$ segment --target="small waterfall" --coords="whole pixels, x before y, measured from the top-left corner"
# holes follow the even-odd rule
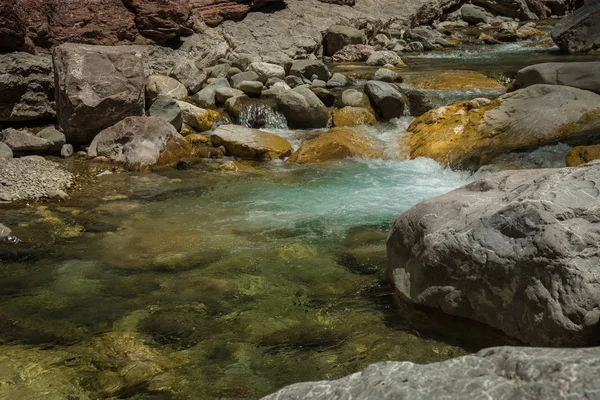
[[[242,110],[239,116],[239,124],[246,127],[253,128],[287,129],[288,127],[286,118],[282,113],[265,104],[250,104]]]

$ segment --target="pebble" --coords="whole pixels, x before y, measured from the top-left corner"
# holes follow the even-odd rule
[[[0,168],[0,200],[5,201],[10,201],[24,199],[46,198],[51,197],[50,194],[59,191],[66,195],[63,191],[63,188],[70,187],[72,180],[72,175],[63,169],[57,164],[38,156],[30,156],[5,160]]]

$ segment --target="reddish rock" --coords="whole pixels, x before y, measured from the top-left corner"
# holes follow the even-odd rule
[[[14,7],[15,0],[9,0],[7,1],[0,1],[0,53],[21,50],[25,47],[26,31],[26,15],[24,11],[21,7]]]
[[[191,9],[188,0],[123,0],[123,3],[136,14],[134,19],[140,34],[157,42],[161,43],[179,36],[190,36],[193,32],[189,25],[189,20],[191,13]]]
[[[189,0],[194,17],[199,18],[209,26],[216,26],[225,20],[241,20],[249,11],[258,9],[273,3],[283,3],[283,0]]]

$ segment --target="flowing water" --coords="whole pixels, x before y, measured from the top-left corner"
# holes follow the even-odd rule
[[[388,160],[350,160],[314,166],[291,166],[283,162],[236,164],[230,160],[201,162],[185,170],[167,168],[151,173],[117,173],[96,178],[66,202],[0,205],[0,221],[12,228],[20,243],[0,242],[0,399],[82,399],[121,398],[144,399],[256,399],[293,382],[337,378],[362,369],[370,363],[389,360],[429,363],[459,356],[490,345],[507,344],[507,338],[483,328],[402,305],[386,283],[386,235],[396,216],[421,200],[442,194],[476,179],[477,175],[445,169],[429,159],[403,160],[397,142],[409,122],[410,118],[368,130],[387,153]],[[263,120],[267,129],[288,138],[296,146],[320,132],[287,130],[278,115],[265,115],[265,110],[253,109],[244,114],[244,121]],[[531,162],[543,165],[549,154],[566,151],[558,147],[536,153]],[[68,168],[79,169],[77,159],[68,161]],[[109,168],[95,164],[94,175]]]

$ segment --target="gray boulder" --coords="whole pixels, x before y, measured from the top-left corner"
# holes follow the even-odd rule
[[[588,1],[586,4],[569,15],[560,20],[555,26],[552,31],[552,38],[562,51],[572,53],[580,53],[600,49],[600,2],[596,1]]]
[[[469,4],[465,4],[465,5],[461,7],[460,11],[462,19],[470,24],[475,25],[482,23],[488,24],[494,17],[484,9],[480,7]]]
[[[14,158],[13,157],[13,153],[11,149],[7,144],[0,142],[0,159]]]
[[[27,130],[18,131],[12,128],[7,128],[7,129],[0,131],[0,142],[5,144],[14,152],[37,152],[46,151],[51,148],[53,143],[43,138],[34,135]]]
[[[364,107],[369,101],[365,94],[355,89],[347,89],[342,93],[341,100],[341,106],[344,107],[348,106],[353,107]]]
[[[368,81],[365,87],[365,92],[373,103],[382,117],[388,120],[391,119],[400,117],[404,115],[405,101],[402,95],[396,87],[388,83],[377,81]]]
[[[376,51],[369,57],[367,61],[366,61],[368,65],[377,66],[391,65],[395,66],[401,61],[400,57],[393,51]]]
[[[244,92],[240,90],[231,88],[223,87],[215,89],[215,98],[217,102],[217,104],[223,104],[230,98],[244,95]]]
[[[546,63],[533,65],[518,71],[513,87],[514,90],[537,84],[544,84],[568,86],[591,91],[600,94],[600,62],[576,62],[572,63]]]
[[[325,51],[326,55],[332,56],[342,49],[346,46],[356,44],[366,44],[366,36],[362,31],[352,27],[340,25],[333,25],[327,30],[325,42],[326,46]]]
[[[252,96],[259,96],[262,92],[264,86],[261,82],[257,81],[242,81],[237,85],[236,89],[240,90],[241,91],[245,94]]]
[[[175,79],[183,84],[186,88],[189,94],[194,94],[201,90],[207,79],[207,74],[201,69],[199,69],[195,62],[191,60],[183,60],[174,67],[169,74],[170,77]]]
[[[374,48],[368,45],[360,44],[355,45],[349,45],[338,51],[333,55],[333,60],[337,62],[360,62],[365,61],[375,52]]]
[[[170,97],[176,100],[181,100],[187,97],[188,92],[185,86],[175,79],[167,76],[155,75],[151,75],[146,80],[146,86],[145,90],[146,98],[146,104],[152,104],[157,97],[161,95]]]
[[[253,71],[245,71],[247,72],[242,72],[235,75],[230,78],[232,87],[237,88],[237,87],[241,82],[248,81],[259,81],[259,77],[257,73]]]
[[[48,140],[51,144],[49,150],[53,151],[58,152],[66,142],[66,139],[64,134],[56,129],[54,126],[49,126],[36,134],[37,137],[42,138]]]
[[[101,130],[111,126],[129,116],[140,116],[144,114],[145,77],[141,54],[130,46],[97,46],[74,44],[63,44],[54,50],[53,59],[56,87],[57,117],[60,128],[69,143],[89,143]]]
[[[299,60],[293,62],[289,71],[289,75],[295,76],[302,77],[306,79],[312,80],[313,75],[317,75],[318,79],[326,82],[329,80],[330,74],[328,67],[321,61],[315,60]]]
[[[322,128],[328,125],[329,118],[329,111],[321,100],[308,88],[304,86],[300,86],[290,90],[285,91],[278,95],[277,99],[279,108],[286,118],[290,126],[300,128]]]
[[[483,350],[477,353],[443,362],[424,365],[407,362],[385,362],[372,365],[362,371],[334,381],[307,382],[292,385],[262,399],[265,400],[390,400],[394,399],[413,400],[478,400],[483,398],[495,400],[506,399],[591,399],[600,386],[600,367],[597,361],[600,356],[600,348],[580,349],[561,349],[506,347],[498,347]]]
[[[182,110],[177,101],[169,96],[163,95],[159,95],[152,104],[148,111],[147,115],[151,117],[156,117],[171,124],[179,132],[181,131],[183,124]]]
[[[197,104],[201,107],[206,108],[214,107],[216,105],[216,101],[215,97],[216,89],[221,87],[228,88],[231,86],[226,78],[218,78],[210,80],[208,85],[193,96],[191,98],[193,102]]]
[[[335,88],[344,87],[348,86],[350,82],[348,78],[342,74],[338,73],[334,73],[331,77],[327,83],[327,87],[330,88]]]
[[[399,74],[392,70],[385,68],[380,68],[375,72],[374,76],[374,80],[393,83],[394,82],[402,82],[402,79]]]
[[[596,343],[600,316],[600,283],[599,279],[600,249],[597,245],[600,240],[600,195],[597,188],[600,183],[600,162],[576,168],[506,171],[480,180],[449,193],[420,203],[403,214],[396,221],[388,238],[388,276],[402,298],[412,303],[439,309],[447,314],[471,319],[501,330],[510,336],[530,345],[549,346],[584,346]]]
[[[64,158],[68,158],[72,156],[74,150],[72,145],[70,144],[64,144],[61,149],[60,151],[60,155]]]
[[[476,5],[484,8],[489,11],[494,15],[512,18],[518,18],[521,20],[537,20],[538,18],[529,8],[526,0],[472,0],[472,3]]]
[[[258,79],[263,83],[266,83],[268,79],[273,78],[285,79],[285,69],[279,65],[263,62],[253,62],[248,66],[248,70],[254,72],[258,75]]]
[[[0,111],[0,122],[12,122],[54,118],[55,114],[54,91],[54,79],[52,71],[52,63],[49,56],[35,56],[25,53],[11,53],[9,54],[0,54]]]
[[[114,161],[124,163],[131,167],[136,167],[157,164],[161,154],[171,142],[180,143],[187,143],[171,124],[156,117],[128,117],[123,120],[99,133],[93,140],[88,150],[88,157],[104,156]]]

